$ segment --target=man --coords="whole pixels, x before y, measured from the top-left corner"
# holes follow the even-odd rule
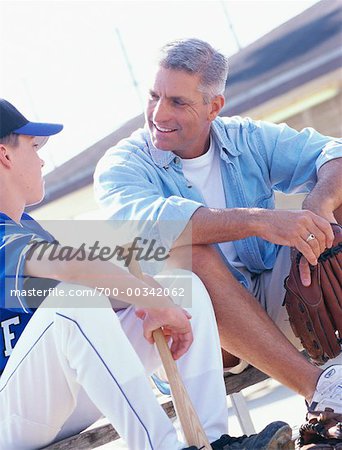
[[[228,444],[230,448],[264,448],[269,445],[289,444],[292,429],[283,422],[275,422],[269,425],[257,436],[234,438],[225,434],[227,427],[227,412],[218,334],[210,300],[199,280],[193,277],[192,294],[199,301],[186,311],[175,304],[166,295],[158,296],[158,305],[153,294],[132,297],[127,288],[136,293],[151,287],[104,259],[72,258],[68,260],[62,257],[63,247],[54,247],[54,257],[48,252],[38,252],[44,243],[52,243],[55,239],[24,211],[25,206],[41,201],[45,192],[41,171],[44,164],[37,153],[48,137],[61,131],[62,125],[29,122],[16,108],[4,99],[0,99],[0,254],[1,266],[0,289],[0,448],[4,450],[36,449],[81,431],[104,414],[133,450],[150,449],[167,450],[184,448],[185,444],[179,441],[176,431],[160,407],[151,389],[146,373],[151,373],[162,364],[153,345],[152,331],[162,326],[172,341],[171,350],[204,428],[215,449],[219,450]],[[115,301],[99,294],[98,288],[120,292],[120,299],[132,305],[125,309],[115,311],[111,308]],[[80,292],[84,294],[75,298],[75,292]]]
[[[284,293],[283,282],[290,269],[290,246],[302,251],[301,278],[304,285],[310,284],[309,264],[315,265],[323,250],[332,245],[333,235],[330,223],[341,217],[342,193],[342,142],[323,136],[310,128],[299,132],[285,126],[239,118],[218,118],[224,103],[223,95],[228,71],[227,59],[208,44],[195,38],[169,43],[162,48],[147,103],[145,127],[120,142],[101,159],[95,173],[95,191],[99,202],[107,211],[111,219],[139,220],[154,224],[151,235],[171,251],[171,259],[181,267],[190,268],[190,262],[182,256],[188,237],[192,232],[192,269],[201,279],[208,291],[215,310],[226,367],[230,368],[247,361],[303,396],[314,411],[327,406],[342,413],[342,366],[336,366],[326,373],[307,362],[288,340],[298,345],[290,327],[283,306]],[[274,190],[288,193],[299,192],[308,193],[301,211],[274,210]],[[165,232],[163,224],[171,221],[174,225]],[[328,386],[323,380],[330,375]]]

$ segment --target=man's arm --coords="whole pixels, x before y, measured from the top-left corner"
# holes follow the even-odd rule
[[[303,208],[314,212],[332,222],[335,222],[339,220],[334,216],[335,211],[341,211],[342,203],[342,158],[338,158],[324,164],[318,171],[318,179],[317,183],[311,192],[305,199],[303,203]]]
[[[333,240],[333,234],[328,220],[310,211],[304,210],[294,211],[248,208],[214,209],[203,207],[195,211],[189,224],[176,242],[173,249],[191,242],[188,237],[192,234],[192,244],[210,244],[241,239],[253,236],[257,236],[273,243],[283,245],[295,247],[302,252],[310,264],[316,265],[319,254],[327,247],[331,247]],[[306,239],[312,232],[317,238],[315,244],[308,243]]]
[[[303,202],[303,210],[295,211],[258,209],[254,208],[212,209],[203,207],[196,210],[191,219],[191,223],[184,231],[175,243],[174,248],[183,245],[187,242],[191,242],[188,234],[192,233],[192,244],[210,244],[241,239],[252,236],[257,236],[276,244],[291,246],[297,248],[306,258],[302,260],[301,269],[302,280],[305,285],[310,285],[310,269],[305,260],[313,265],[317,264],[317,259],[324,250],[331,247],[333,240],[333,235],[330,224],[332,222],[339,222],[342,217],[342,158],[338,158],[325,163],[318,171],[318,180],[314,188]],[[311,233],[317,238],[309,242],[305,241]]]

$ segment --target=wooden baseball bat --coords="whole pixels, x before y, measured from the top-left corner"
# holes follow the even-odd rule
[[[153,332],[153,336],[171,388],[175,409],[181,425],[186,441],[189,446],[193,445],[200,449],[211,450],[212,448],[206,436],[202,426],[181,378],[175,362],[172,356],[161,327]],[[144,278],[139,264],[136,260],[132,260],[129,266],[130,273],[140,279]]]

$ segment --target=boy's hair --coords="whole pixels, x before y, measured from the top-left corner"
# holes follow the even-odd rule
[[[18,145],[19,141],[19,134],[13,133],[8,134],[8,135],[1,138],[0,139],[0,144],[7,145],[9,145],[15,147]]]

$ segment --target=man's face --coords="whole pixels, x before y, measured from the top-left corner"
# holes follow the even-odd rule
[[[159,67],[157,71],[149,93],[149,97],[146,110],[146,118],[153,145],[161,150],[171,151],[183,158],[193,158],[199,156],[207,151],[209,142],[210,124],[217,114],[213,114],[213,100],[208,104],[204,104],[203,95],[198,89],[200,82],[199,76],[176,70]]]
[[[17,194],[22,198],[26,205],[30,205],[35,204],[41,201],[44,195],[44,183],[42,175],[42,168],[44,165],[44,161],[38,156],[36,138],[31,136],[20,135],[18,145],[13,150],[14,171],[14,176],[17,181]]]

